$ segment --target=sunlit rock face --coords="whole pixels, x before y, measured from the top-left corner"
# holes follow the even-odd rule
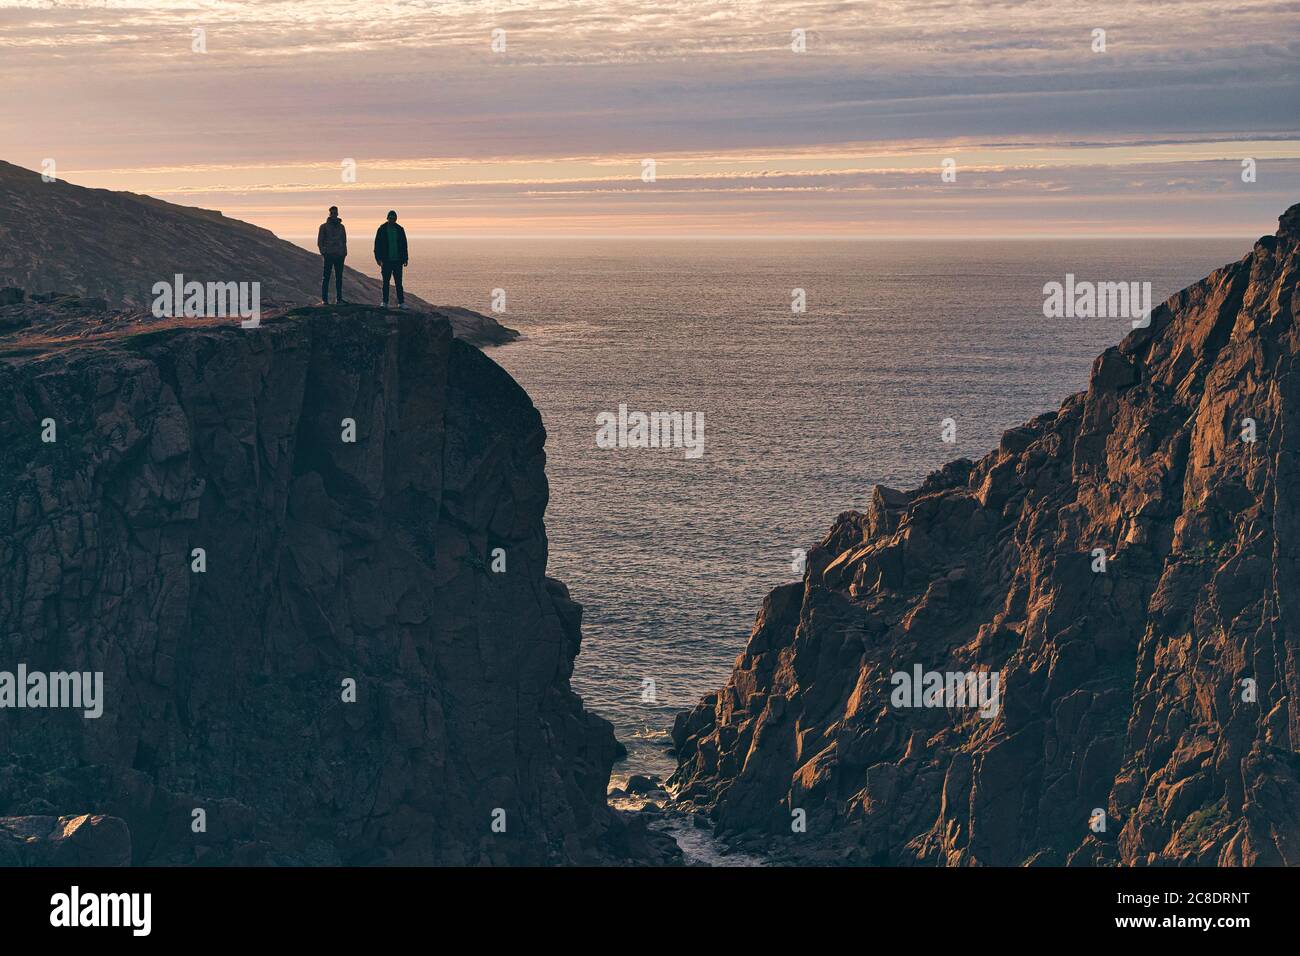
[[[607,808],[604,796],[616,745],[609,723],[585,711],[568,682],[580,641],[581,609],[546,572],[544,429],[528,396],[502,369],[429,315],[309,308],[271,318],[254,330],[226,323],[119,325],[67,342],[33,333],[0,344],[0,668],[102,674],[102,715],[69,708],[0,708],[0,815],[108,814],[125,822],[134,863],[536,864],[668,859],[673,852]]]
[[[1296,375],[1300,205],[1247,255],[1172,297],[1121,343],[1096,359],[1088,391],[1004,435],[1000,446],[978,462],[954,461],[910,493],[878,488],[868,513],[844,513],[809,557],[805,578],[770,593],[727,685],[679,717],[673,734],[681,763],[673,781],[682,800],[711,811],[722,833],[776,846],[795,858],[894,865],[1149,864],[1279,865],[1300,863],[1300,635],[1291,608],[1300,598],[1300,457],[1300,377]],[[901,707],[893,695],[918,666],[925,673],[996,672],[1001,696],[994,716],[946,702]]]
[[[0,817],[0,866],[114,867],[131,865],[130,834],[124,821],[113,817],[85,815],[56,817],[36,815],[32,816]]]

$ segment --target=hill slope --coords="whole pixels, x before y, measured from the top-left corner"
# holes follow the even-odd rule
[[[260,281],[263,309],[318,303],[321,278],[320,257],[261,228],[211,211],[172,204],[147,196],[77,186],[61,181],[43,183],[40,174],[0,161],[0,286],[14,286],[32,293],[74,293],[103,299],[113,308],[147,310],[153,301],[152,286],[179,273],[197,282]],[[457,336],[479,346],[507,342],[518,336],[489,317],[461,308],[443,309]],[[353,302],[373,305],[381,301],[380,281],[349,268],[345,273],[344,295]],[[372,231],[353,226],[349,261],[370,263]],[[437,309],[417,297],[408,295],[408,304],[425,312]]]

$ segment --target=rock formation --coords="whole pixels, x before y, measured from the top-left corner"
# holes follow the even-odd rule
[[[140,324],[56,295],[34,323],[19,318],[30,302],[6,306],[12,332],[0,344],[0,670],[103,673],[103,716],[88,719],[80,709],[0,709],[0,814],[29,817],[19,830],[51,834],[63,813],[110,815],[126,823],[135,864],[226,863],[351,864],[526,864],[669,860],[676,848],[606,807],[605,792],[616,745],[609,722],[586,712],[568,682],[580,641],[581,609],[546,572],[544,429],[530,399],[508,375],[436,316],[354,308],[299,308],[242,330],[236,320]]]
[[[0,287],[11,286],[33,293],[76,293],[86,298],[102,300],[109,309],[148,310],[155,282],[171,282],[176,273],[199,282],[260,281],[262,308],[275,309],[319,302],[321,257],[260,228],[209,210],[172,204],[147,196],[77,186],[63,181],[44,182],[38,173],[0,161]],[[519,333],[469,309],[431,306],[414,295],[407,295],[408,306],[424,311],[439,310],[450,320],[457,336],[479,346],[498,344],[515,339]],[[375,305],[383,293],[378,279],[350,268],[345,271],[344,296],[352,302]],[[350,223],[350,263],[374,266],[370,251],[377,224]]]
[[[673,733],[681,764],[672,781],[681,801],[707,810],[724,836],[757,838],[796,859],[896,865],[1147,864],[1300,865],[1300,635],[1289,605],[1300,598],[1300,458],[1297,281],[1300,276],[1300,205],[1246,256],[1175,295],[1094,364],[1088,390],[1003,436],[999,447],[978,462],[955,460],[907,494],[877,487],[867,513],[845,513],[809,556],[805,578],[770,592],[727,686],[678,718]],[[1000,674],[1000,705],[992,718],[940,696],[940,706],[898,707],[890,695],[919,664],[923,671]]]
[[[114,817],[82,815],[75,817],[31,816],[17,817],[0,817],[0,866],[129,866],[131,861],[130,835],[124,821]]]

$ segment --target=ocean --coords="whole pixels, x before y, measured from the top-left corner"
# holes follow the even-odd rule
[[[954,457],[979,458],[996,445],[1003,431],[1058,405],[1085,385],[1095,356],[1127,334],[1128,318],[1044,318],[1044,287],[1047,282],[1150,282],[1153,303],[1250,251],[1251,240],[908,241],[840,240],[413,240],[407,288],[429,301],[491,312],[496,295],[500,320],[524,333],[521,341],[487,351],[532,395],[548,431],[550,575],[562,580],[585,609],[582,648],[572,683],[589,708],[611,720],[630,754],[614,771],[668,775],[674,767],[668,734],[675,715],[724,683],[767,591],[799,577],[793,552],[820,541],[839,512],[864,508],[876,483],[907,490]],[[598,414],[617,415],[621,404],[632,411],[703,414],[703,454],[691,459],[683,448],[597,447]],[[801,289],[807,310],[791,311]]]

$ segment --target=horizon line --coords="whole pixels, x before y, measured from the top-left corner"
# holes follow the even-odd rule
[[[757,242],[790,241],[863,241],[896,242],[951,241],[1002,241],[1081,240],[1103,239],[1112,240],[1255,240],[1270,233],[1243,232],[1191,234],[1183,233],[1108,233],[1060,234],[1056,233],[972,234],[917,234],[895,235],[841,234],[811,234],[801,233],[774,235],[728,234],[687,235],[675,234],[619,234],[512,233],[494,234],[433,233],[411,233],[410,239],[432,239],[497,241],[502,240],[580,240],[603,241],[617,240],[730,241]],[[315,235],[311,233],[275,233],[282,238],[292,240],[302,239],[314,241]]]

